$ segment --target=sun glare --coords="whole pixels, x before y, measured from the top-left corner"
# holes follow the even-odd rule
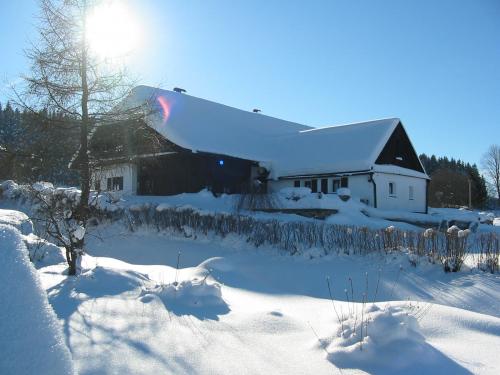
[[[135,16],[133,11],[122,1],[114,0],[104,1],[93,8],[89,13],[87,17],[86,34],[87,41],[91,51],[97,56],[101,58],[108,59],[121,58],[128,54],[138,47],[141,39],[141,29]]]

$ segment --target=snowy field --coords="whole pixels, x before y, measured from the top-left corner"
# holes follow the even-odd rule
[[[181,374],[261,374],[402,373],[463,373],[498,374],[496,357],[500,341],[500,277],[478,271],[465,271],[455,274],[444,274],[440,266],[424,264],[414,268],[403,255],[389,258],[381,256],[335,256],[313,259],[303,256],[286,256],[273,249],[251,248],[236,238],[190,240],[145,231],[130,233],[117,226],[102,229],[102,240],[95,237],[89,241],[89,255],[85,256],[83,276],[67,281],[63,275],[64,265],[47,266],[39,270],[50,301],[61,321],[78,371],[82,374],[164,373]],[[368,332],[360,343],[360,320]],[[330,278],[334,304],[330,299],[326,277]],[[336,314],[343,315],[342,328]]]
[[[321,249],[311,249],[293,256],[271,247],[256,248],[235,235],[222,238],[210,235],[187,238],[175,233],[142,228],[132,233],[119,223],[98,225],[87,237],[87,253],[83,259],[81,276],[68,279],[61,249],[36,237],[26,215],[12,210],[0,210],[0,222],[9,234],[2,237],[2,251],[7,237],[12,244],[9,251],[18,251],[35,276],[21,281],[26,289],[35,278],[44,290],[61,326],[54,334],[62,360],[68,348],[79,374],[377,374],[497,374],[500,370],[496,356],[500,345],[500,275],[478,271],[474,257],[469,257],[459,273],[444,273],[442,266],[423,260],[412,266],[406,253],[358,255],[325,255]],[[229,197],[218,198],[203,193],[188,197],[167,197],[159,201],[150,197],[122,200],[116,204],[132,208],[152,203],[161,207],[183,207],[187,204],[196,209],[217,212],[235,209]],[[381,218],[369,218],[335,201],[340,212],[332,222],[355,224],[383,227],[394,222]],[[42,335],[32,343],[27,335],[16,348],[26,346],[37,359],[50,355],[42,349],[50,338]],[[16,353],[5,333],[14,318],[11,311],[2,321],[0,345]],[[6,282],[2,284],[2,300],[14,300],[7,285],[15,285],[17,276],[3,272]],[[479,215],[468,212],[437,210],[433,215]],[[280,213],[281,220],[312,220]],[[479,231],[498,231],[499,227],[480,224]],[[71,373],[71,366],[63,361],[62,373]],[[415,228],[407,223],[396,224],[405,230]],[[0,369],[12,362],[1,358]],[[27,261],[28,250],[37,272]],[[50,317],[42,299],[42,312]],[[64,335],[66,346],[56,339]],[[14,205],[4,201],[2,207]]]

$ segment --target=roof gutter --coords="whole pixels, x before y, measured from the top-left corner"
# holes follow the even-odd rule
[[[282,176],[278,177],[278,180],[284,180],[302,178],[308,178],[315,177],[319,178],[324,177],[339,177],[357,175],[365,175],[371,173],[370,170],[359,170],[357,171],[349,171],[334,173],[330,173],[310,174],[296,175],[286,176]]]

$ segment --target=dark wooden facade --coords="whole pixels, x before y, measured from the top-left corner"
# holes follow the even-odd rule
[[[375,162],[377,164],[389,164],[394,165],[424,173],[425,172],[415,151],[401,123],[399,123],[395,129]]]
[[[255,162],[223,155],[204,152],[194,152],[183,148],[167,140],[153,129],[140,122],[124,122],[124,123],[102,126],[95,131],[90,144],[91,156],[98,166],[106,166],[124,163],[134,163],[137,167],[137,195],[173,195],[187,192],[194,193],[206,188],[215,193],[240,193],[249,191],[252,185],[252,167],[258,166]]]

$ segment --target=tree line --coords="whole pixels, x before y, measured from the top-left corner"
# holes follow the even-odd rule
[[[59,185],[78,185],[78,175],[76,171],[68,169],[68,165],[78,149],[78,127],[70,117],[54,112],[42,111],[34,112],[26,109],[20,110],[8,102],[4,104],[0,103],[0,180],[11,179],[21,182],[49,181]]]
[[[488,203],[488,194],[486,182],[484,178],[480,173],[476,164],[467,163],[459,159],[444,157],[429,156],[422,153],[419,157],[426,171],[431,178],[429,186],[429,205],[433,207],[446,207],[469,206],[469,185],[470,191],[472,207],[479,208],[485,207]]]

